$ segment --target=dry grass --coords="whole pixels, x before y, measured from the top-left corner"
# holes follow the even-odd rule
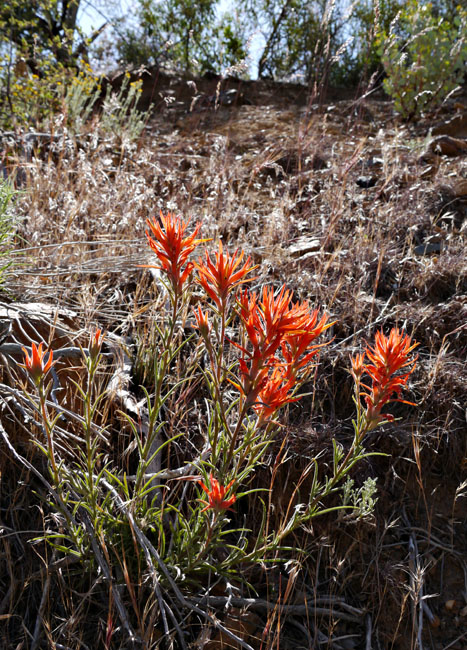
[[[369,447],[388,455],[370,459],[353,477],[359,487],[366,476],[378,478],[378,501],[373,517],[360,521],[330,515],[296,536],[296,546],[305,550],[291,554],[289,562],[248,576],[262,599],[287,605],[329,596],[328,613],[268,611],[217,610],[220,618],[255,648],[366,648],[399,650],[465,648],[465,609],[467,593],[465,486],[460,488],[466,453],[466,319],[465,198],[453,201],[442,187],[467,176],[466,158],[441,157],[432,171],[421,160],[429,124],[413,130],[394,121],[389,103],[375,101],[282,107],[278,87],[267,105],[249,105],[187,114],[162,105],[138,143],[123,146],[118,139],[98,140],[92,130],[78,141],[63,139],[25,159],[17,149],[8,157],[22,187],[14,208],[20,219],[15,240],[14,264],[3,301],[44,302],[76,312],[70,321],[77,337],[95,323],[135,343],[140,361],[151,340],[151,321],[157,317],[157,290],[147,272],[137,267],[148,259],[144,235],[146,217],[166,209],[203,222],[203,235],[222,239],[229,248],[241,247],[261,265],[259,281],[279,286],[285,282],[301,297],[326,308],[336,320],[332,348],[325,352],[308,398],[290,409],[283,440],[271,452],[270,464],[256,478],[257,486],[272,487],[274,511],[272,525],[279,525],[293,500],[296,485],[306,492],[308,461],[321,451],[323,467],[329,462],[333,435],[345,445],[350,441],[351,387],[347,371],[349,354],[378,328],[404,326],[419,342],[419,364],[411,383],[411,399],[419,404],[415,410],[401,404],[394,411],[404,419],[371,437]],[[107,646],[108,621],[115,620],[102,576],[88,579],[74,562],[56,565],[56,557],[43,543],[31,544],[28,540],[59,524],[38,493],[37,481],[2,443],[0,495],[0,642],[3,648],[129,648],[124,630],[118,629]],[[136,603],[139,586],[124,597],[147,647],[169,647],[150,603]],[[226,639],[192,616],[187,623],[193,648],[229,648]],[[169,404],[169,429],[182,426],[188,435],[179,450],[181,463],[198,439],[182,402]],[[102,415],[110,427],[111,442],[104,453],[124,453],[126,433],[114,411]],[[8,404],[1,413],[11,434],[14,430],[33,464],[38,464],[21,432],[20,412]],[[432,236],[443,243],[439,254],[417,254],[414,250]],[[332,614],[341,598],[355,609],[346,621]],[[355,183],[358,176],[375,175],[376,186],[364,190]],[[259,514],[239,511],[255,528]],[[298,252],[295,247],[309,238],[317,241]],[[1,383],[13,385],[5,364]],[[137,377],[146,377],[143,360]],[[195,378],[190,386],[194,395],[198,388]],[[125,566],[118,573],[124,582]]]

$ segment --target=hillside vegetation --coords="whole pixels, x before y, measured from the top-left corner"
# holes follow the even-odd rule
[[[464,650],[467,642],[466,417],[467,287],[465,244],[467,207],[467,93],[460,87],[433,107],[421,102],[410,116],[379,87],[348,89],[319,85],[164,72],[159,66],[102,80],[85,64],[79,71],[62,68],[45,77],[18,66],[7,94],[15,111],[2,113],[0,204],[0,646],[6,649],[183,648]]]

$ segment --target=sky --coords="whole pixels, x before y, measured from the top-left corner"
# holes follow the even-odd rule
[[[107,20],[107,13],[101,2],[94,2],[91,0],[81,0],[78,15],[78,21],[81,27],[87,35],[102,25]],[[132,0],[117,0],[111,3],[112,7],[112,13],[122,15],[127,13],[132,3]]]

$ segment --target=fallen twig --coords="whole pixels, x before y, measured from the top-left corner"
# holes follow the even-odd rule
[[[322,607],[315,605],[320,602],[319,598],[307,600],[303,604],[287,605],[268,601],[263,599],[247,598],[236,598],[217,596],[205,596],[200,598],[192,597],[190,600],[199,604],[205,603],[214,607],[221,607],[227,604],[239,608],[248,608],[260,611],[269,611],[277,609],[285,614],[298,615],[314,614],[327,616],[351,622],[360,622],[364,612],[341,601],[335,601],[336,608]],[[354,615],[337,610],[337,606],[350,609],[354,612]],[[325,597],[325,602],[330,602],[329,597]]]

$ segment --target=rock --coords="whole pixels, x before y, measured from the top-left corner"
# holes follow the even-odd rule
[[[372,176],[359,176],[356,181],[356,184],[360,187],[366,189],[370,188],[375,186],[377,181],[376,177]]]
[[[228,89],[208,95],[204,94],[200,94],[195,97],[191,104],[190,111],[201,111],[214,108],[214,109],[220,106],[231,106],[235,105],[239,106],[243,104],[251,104],[251,102],[246,98],[236,89]]]
[[[442,159],[441,157],[429,149],[421,154],[417,160],[417,163],[420,164],[439,165]]]
[[[321,243],[319,239],[314,239],[303,237],[298,239],[289,247],[288,251],[290,256],[296,258],[301,257],[307,254],[312,253],[319,251],[321,247]]]
[[[467,197],[467,179],[461,179],[453,183],[452,188],[454,193],[456,197]]]
[[[276,159],[274,163],[282,168],[286,174],[297,174],[304,171],[305,169],[320,170],[327,169],[328,165],[328,161],[325,156],[317,152],[307,155],[293,150],[285,152],[281,157]]]
[[[314,153],[311,157],[306,159],[307,166],[311,166],[311,169],[316,170],[314,171],[327,169],[329,166],[329,161],[327,157],[319,153]]]
[[[265,164],[261,171],[263,174],[271,176],[274,178],[282,178],[287,175],[293,176],[300,175],[309,170],[317,171],[327,169],[328,167],[328,159],[320,153],[316,152],[309,154],[292,149],[281,152],[283,154],[275,158],[271,158],[271,160]]]
[[[463,179],[459,179],[455,181],[446,178],[445,182],[438,183],[427,195],[427,208],[432,217],[438,224],[445,223],[451,224],[457,229],[461,228],[467,216],[467,180]]]
[[[376,156],[372,156],[365,162],[364,166],[370,169],[380,169],[384,166],[384,162],[383,158]]]
[[[222,621],[225,628],[232,632],[241,639],[248,641],[254,637],[257,630],[261,625],[261,621],[258,615],[250,611],[231,608]],[[211,640],[203,639],[202,644],[196,647],[201,647],[205,650],[227,650],[228,648],[233,650],[241,647],[238,642],[233,641],[230,637],[227,636],[223,630],[218,630]]]
[[[433,135],[445,135],[461,137],[467,137],[467,111],[464,107],[462,114],[458,115],[451,119],[440,123],[435,126],[432,131]]]
[[[436,154],[451,156],[458,156],[467,153],[467,140],[463,139],[455,138],[446,135],[442,135],[433,139],[430,143],[429,149]]]
[[[424,180],[431,179],[435,177],[438,171],[438,166],[436,165],[430,165],[421,170],[419,174],[419,178]]]

